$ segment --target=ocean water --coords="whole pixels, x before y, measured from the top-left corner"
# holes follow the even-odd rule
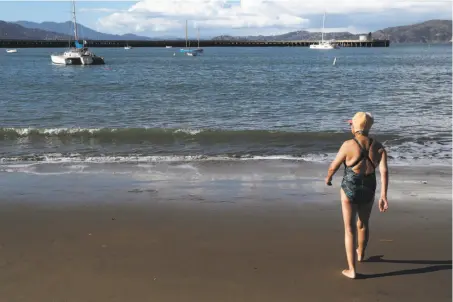
[[[204,56],[188,57],[178,53],[178,49],[137,48],[127,51],[122,48],[98,48],[92,50],[106,59],[105,66],[55,66],[50,63],[50,54],[58,49],[20,49],[15,55],[0,51],[0,172],[30,171],[26,167],[48,164],[63,164],[70,173],[91,164],[129,163],[142,165],[147,163],[273,159],[326,162],[331,160],[343,141],[351,137],[346,121],[357,111],[370,111],[376,118],[371,134],[388,147],[391,165],[451,165],[452,139],[452,45],[430,46],[392,46],[388,48],[345,48],[334,51],[317,51],[306,48],[206,48]],[[336,65],[331,64],[336,56]]]

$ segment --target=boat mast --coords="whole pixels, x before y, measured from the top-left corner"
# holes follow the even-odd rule
[[[188,26],[187,20],[186,19],[185,31],[186,45],[185,45],[187,49],[188,45],[188,34],[187,30]]]
[[[73,12],[72,10],[73,15],[74,31],[74,33],[75,41],[79,41],[78,40],[77,23],[76,18],[75,3],[75,0],[72,1],[73,7]]]
[[[324,30],[325,20],[326,12],[324,11],[323,19],[323,23],[322,32],[321,31],[322,37],[321,42],[325,41],[323,40]]]

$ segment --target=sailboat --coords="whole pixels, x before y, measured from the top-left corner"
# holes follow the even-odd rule
[[[64,52],[59,54],[52,54],[51,59],[52,63],[60,65],[98,65],[105,64],[103,57],[97,56],[93,53],[85,46],[86,42],[85,40],[81,45],[78,41],[77,23],[76,18],[75,4],[75,0],[72,1],[73,6],[73,10],[72,12],[73,16],[74,30],[74,39],[75,47],[70,48]]]
[[[193,51],[190,48],[190,42],[188,40],[188,22],[186,19],[185,26],[185,48],[181,48],[180,51],[182,53],[190,53]]]
[[[314,44],[310,45],[310,49],[317,49],[326,50],[335,49],[339,49],[339,45],[335,43],[333,42],[335,41],[326,41],[324,40],[324,36],[325,20],[326,14],[324,11],[323,20],[323,25],[321,35],[321,42],[320,40],[319,44]]]
[[[129,50],[133,48],[127,44],[129,43],[126,43],[126,46],[124,48],[125,50]]]
[[[198,42],[197,49],[193,50],[193,52],[203,53],[204,49],[203,51],[203,48],[200,48],[200,40],[199,31],[199,27],[197,27],[197,40]]]
[[[188,39],[188,23],[186,19],[185,33],[186,39],[185,48],[181,48],[179,52],[184,53],[189,56],[196,56],[204,51],[202,50],[204,49],[199,48],[199,37],[198,40],[198,48],[196,49],[191,49],[190,46],[190,42]]]

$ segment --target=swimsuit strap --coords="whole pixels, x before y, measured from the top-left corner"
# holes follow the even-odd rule
[[[373,142],[373,140],[374,139],[370,138],[370,144],[368,149],[365,149],[355,137],[354,140],[357,143],[361,150],[359,158],[352,164],[349,166],[347,166],[351,168],[355,166],[363,160],[369,160],[372,165],[374,170],[376,169],[376,167],[372,160],[370,159],[369,155],[369,151]],[[345,165],[346,167],[346,164]]]

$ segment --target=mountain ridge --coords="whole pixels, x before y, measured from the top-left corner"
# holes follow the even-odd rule
[[[371,34],[372,38],[377,40],[386,39],[390,39],[391,43],[444,43],[451,42],[452,36],[452,20],[438,20],[436,19],[409,25],[385,28],[371,33],[364,33],[364,35]],[[25,39],[48,40],[65,40],[72,39],[73,24],[69,21],[60,23],[54,22],[44,22],[38,23],[26,21],[8,22],[0,21],[0,39]],[[268,41],[312,40],[316,41],[321,39],[321,32],[311,32],[304,30],[300,30],[279,35],[267,36],[262,35],[256,36],[240,36],[222,35],[211,38],[210,40],[245,40]],[[129,34],[120,35],[106,34],[93,30],[83,25],[78,24],[79,39],[94,40],[127,40],[131,41],[136,40],[180,40],[184,38],[164,36],[154,38]],[[357,40],[361,34],[354,34],[347,32],[329,32],[323,34],[326,40],[334,39],[339,40]],[[41,28],[32,28],[39,25]]]
[[[77,28],[80,39],[93,40],[151,40],[151,38],[144,36],[140,36],[133,34],[125,34],[121,35],[109,34],[102,33],[97,31],[78,23]],[[72,21],[60,22],[53,22],[47,21],[39,23],[35,22],[25,21],[16,21],[14,23],[30,29],[32,28],[64,34],[68,35],[74,31],[74,27]]]
[[[324,39],[329,40],[333,39],[338,40],[358,40],[360,35],[367,35],[371,34],[372,38],[378,40],[382,40],[389,39],[391,43],[444,43],[449,42],[452,38],[452,20],[439,20],[435,19],[409,25],[385,28],[374,32],[357,34],[353,34],[349,32],[338,32],[324,33]],[[321,40],[321,32],[311,32],[303,30],[299,30],[279,35],[267,36],[260,35],[258,36],[239,36],[223,35],[212,38],[214,40],[244,40],[267,41],[284,41],[299,40],[316,41]]]
[[[28,40],[32,39],[45,40],[67,40],[71,39],[71,36],[49,31],[42,30],[40,29],[26,28],[18,24],[6,22],[0,20],[0,39],[21,39]]]

